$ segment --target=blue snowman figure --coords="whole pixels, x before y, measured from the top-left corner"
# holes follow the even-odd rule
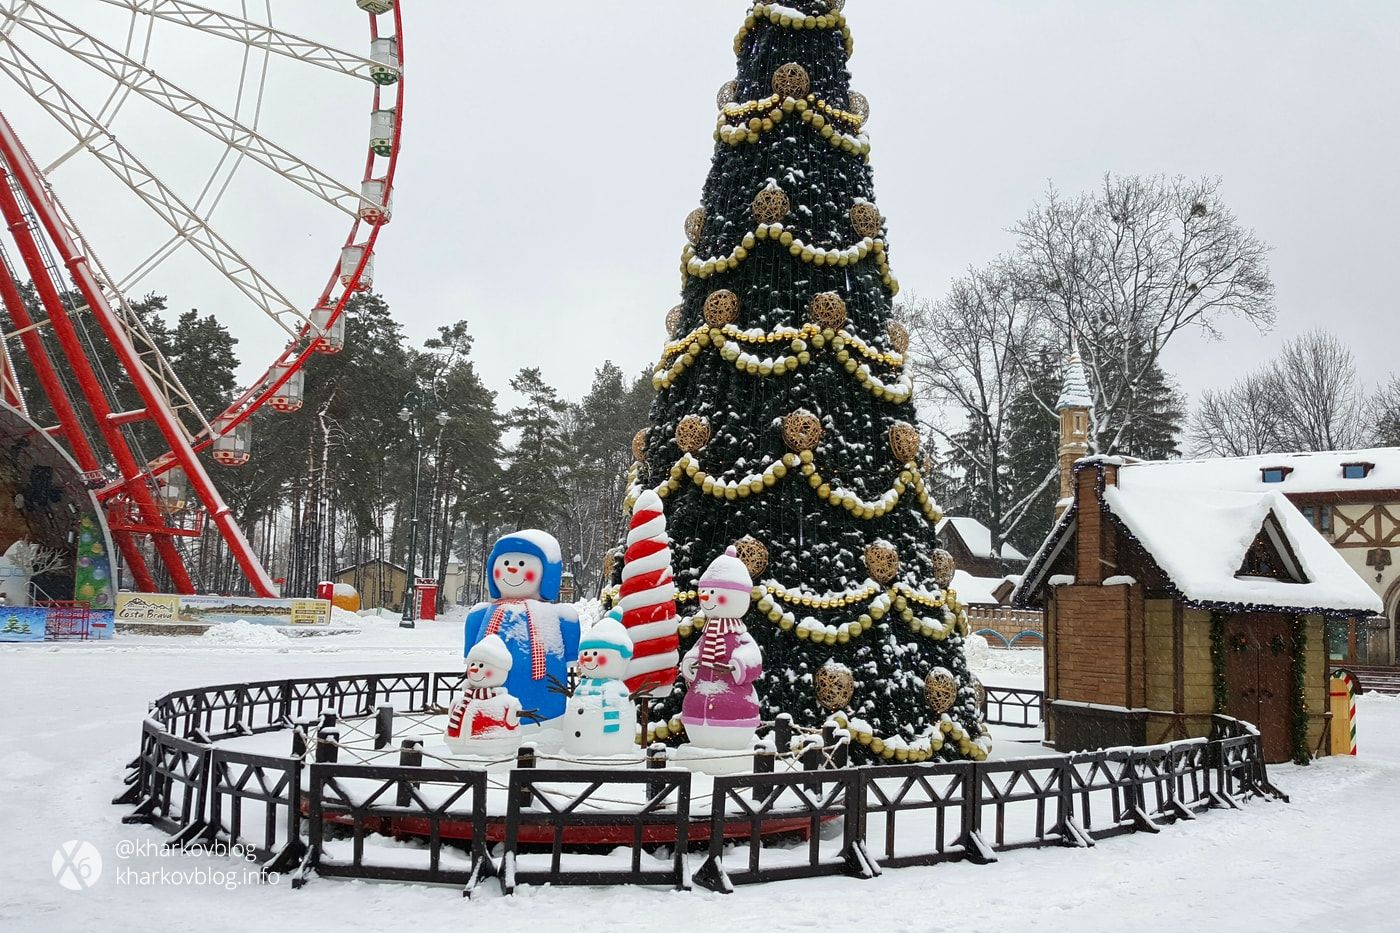
[[[492,601],[475,605],[466,618],[464,654],[489,635],[498,635],[514,659],[504,687],[538,723],[547,723],[564,715],[567,699],[564,691],[570,666],[578,660],[580,625],[575,607],[558,603],[563,567],[560,547],[556,539],[546,532],[530,529],[507,534],[495,542],[487,562],[487,582]]]

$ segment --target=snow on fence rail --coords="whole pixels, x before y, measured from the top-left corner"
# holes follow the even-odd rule
[[[508,776],[427,763],[418,738],[390,749],[394,717],[417,722],[446,706],[460,673],[412,672],[226,685],[171,693],[152,703],[119,803],[135,807],[124,822],[153,824],[181,845],[240,844],[255,852],[266,872],[294,872],[298,885],[314,875],[459,885],[469,894],[486,878],[497,877],[506,893],[520,884],[660,884],[728,891],[738,884],[838,874],[869,878],[888,868],[961,860],[992,863],[1000,851],[1049,845],[1081,847],[1120,833],[1145,832],[1256,796],[1285,798],[1268,781],[1257,729],[1217,715],[1212,736],[1157,746],[1005,760],[846,767],[846,744],[828,730],[799,754],[803,771],[773,772],[773,750],[755,757],[755,773],[715,777],[711,793],[692,795],[690,771],[671,768],[654,748],[646,770],[542,769],[528,748]],[[989,723],[1038,726],[1044,697],[1037,691],[986,687]],[[221,742],[274,731],[290,733],[291,755],[267,755],[221,746]],[[342,730],[376,749],[364,762],[338,762]],[[606,855],[574,843],[582,837],[626,852]],[[705,846],[704,863],[691,874],[690,847]],[[414,838],[417,844],[382,844],[381,834]],[[773,827],[801,844],[773,845]]]

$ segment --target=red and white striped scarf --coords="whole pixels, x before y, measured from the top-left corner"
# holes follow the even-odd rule
[[[700,655],[701,663],[709,668],[728,662],[729,655],[724,636],[745,630],[743,620],[738,618],[722,618],[720,619],[708,619],[705,624]]]
[[[497,600],[495,609],[482,636],[498,634],[508,608],[512,605],[518,605],[524,608],[531,648],[532,676],[533,680],[543,680],[546,675],[545,648],[538,636],[537,628],[530,613],[527,600]]]

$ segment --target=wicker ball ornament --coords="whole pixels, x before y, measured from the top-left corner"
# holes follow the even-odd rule
[[[831,13],[838,13],[843,11],[846,1],[847,0],[828,0],[828,8]]]
[[[986,689],[978,677],[970,674],[976,704],[979,711],[984,709],[986,704]]]
[[[604,554],[602,564],[602,577],[605,582],[611,581],[616,565],[614,554],[610,550]]]
[[[908,350],[910,342],[910,336],[906,327],[898,321],[891,321],[887,324],[886,332],[891,348],[897,353],[904,355]]]
[[[853,229],[860,237],[876,237],[880,231],[882,220],[879,210],[871,203],[863,201],[853,205],[850,211],[850,218]]]
[[[900,421],[892,425],[889,432],[889,440],[892,452],[899,463],[904,464],[915,462],[919,455],[921,447],[921,440],[918,430],[912,425],[906,422]]]
[[[761,576],[768,567],[769,555],[767,548],[762,542],[750,536],[746,536],[735,543],[737,555],[747,568],[751,577],[756,580]]]
[[[894,547],[886,542],[881,541],[873,543],[866,548],[865,559],[869,576],[878,583],[885,584],[891,583],[899,573],[900,561],[898,553]]]
[[[726,106],[737,102],[738,94],[738,84],[736,80],[731,80],[724,83],[719,89],[716,96],[716,101],[717,109],[723,110]]]
[[[824,431],[820,420],[812,413],[804,409],[800,409],[785,417],[783,424],[784,441],[791,450],[798,453],[815,449],[821,441]]]
[[[684,225],[684,231],[687,239],[692,246],[698,245],[703,234],[706,220],[706,210],[702,207],[697,207],[687,215]]]
[[[752,203],[752,212],[760,224],[773,224],[780,223],[788,214],[791,208],[791,201],[787,194],[780,188],[774,185],[770,185],[757,194]]]
[[[711,428],[707,418],[697,415],[687,415],[678,422],[676,433],[676,443],[681,450],[688,453],[694,453],[703,448],[709,441],[711,437]]]
[[[809,305],[809,314],[812,321],[824,329],[839,330],[844,326],[848,318],[847,304],[835,290],[818,294],[811,301]]]
[[[818,703],[826,710],[830,712],[847,708],[854,694],[855,684],[852,672],[843,665],[836,665],[828,663],[819,668],[814,677],[814,687]]]
[[[667,333],[673,339],[680,336],[680,329],[683,317],[684,309],[684,305],[676,305],[667,312],[665,319],[665,325]]]
[[[944,549],[940,548],[933,551],[931,556],[934,578],[940,587],[945,588],[951,584],[956,568],[956,563],[951,553]]]
[[[800,64],[793,62],[789,62],[776,69],[773,76],[772,85],[773,91],[781,98],[790,98],[799,99],[806,98],[810,91],[810,78],[806,69]]]
[[[870,113],[869,102],[865,95],[861,93],[852,91],[849,96],[848,107],[849,111],[864,121],[868,118]]]
[[[645,451],[648,438],[648,433],[645,428],[636,432],[631,443],[631,451],[635,461],[639,463],[645,461]]]
[[[925,699],[933,713],[940,716],[950,711],[956,702],[958,690],[956,681],[951,673],[943,669],[936,669],[927,676],[925,683]]]
[[[704,320],[712,327],[721,327],[738,322],[740,306],[740,299],[733,291],[726,289],[720,289],[711,293],[706,299],[703,310]]]

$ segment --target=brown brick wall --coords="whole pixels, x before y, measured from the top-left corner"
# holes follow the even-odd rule
[[[1127,688],[1130,652],[1125,623],[1131,587],[1104,587],[1093,585],[1073,585],[1056,588],[1053,596],[1055,623],[1053,662],[1055,666],[1055,699],[1123,706],[1135,705]]]

